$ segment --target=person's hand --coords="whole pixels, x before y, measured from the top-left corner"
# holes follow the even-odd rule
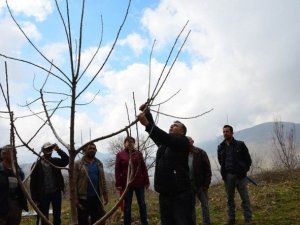
[[[139,108],[140,111],[145,112],[145,113],[149,111],[149,108],[147,103],[143,103],[145,104],[142,104]]]
[[[148,191],[150,184],[146,184],[145,187]]]
[[[103,196],[104,200],[104,205],[107,205],[108,203],[108,195],[107,194]]]
[[[138,116],[138,119],[142,125],[146,126],[150,123],[149,122],[144,113],[140,113]]]
[[[122,187],[116,187],[116,189],[120,192],[122,192]]]
[[[55,151],[59,150],[59,148],[57,144],[55,144],[53,148],[54,152]]]

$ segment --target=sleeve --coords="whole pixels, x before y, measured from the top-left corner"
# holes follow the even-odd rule
[[[74,163],[74,178],[75,192],[76,198],[78,195],[77,186],[78,182],[79,172],[79,163],[78,161]]]
[[[202,158],[204,170],[205,171],[204,178],[204,186],[208,189],[211,182],[212,173],[211,168],[210,161],[206,152],[204,151],[202,151],[202,156],[203,156]]]
[[[60,149],[57,150],[58,155],[62,158],[53,158],[53,164],[60,167],[64,167],[68,165],[69,163],[69,157],[65,152]]]
[[[149,186],[150,184],[148,172],[148,170],[145,163],[142,153],[140,151],[141,165],[141,169],[143,174],[144,180],[144,186]]]
[[[223,161],[222,156],[222,149],[221,145],[218,145],[217,153],[218,157],[218,161],[221,166],[222,164],[222,159]]]
[[[38,201],[37,190],[38,192],[37,187],[37,182],[38,184],[37,175],[38,177],[37,171],[38,173],[37,168],[37,161],[36,163],[33,163],[32,167],[31,165],[31,169],[33,169],[33,170],[30,176],[30,189],[31,197],[34,202]]]
[[[121,187],[121,172],[122,174],[121,170],[122,171],[120,158],[120,154],[118,153],[117,152],[115,163],[115,178],[116,184],[115,182],[115,187]]]
[[[252,161],[251,157],[249,153],[249,151],[247,147],[244,142],[241,142],[243,151],[244,153],[244,157],[245,163],[247,167],[248,168],[246,168],[248,172],[252,163]]]
[[[107,196],[108,194],[106,180],[104,171],[103,166],[103,165],[104,164],[100,163],[101,170],[100,171],[101,174],[100,174],[103,186],[103,196]]]
[[[189,143],[187,138],[185,136],[181,135],[180,136],[174,135],[169,134],[162,130],[156,126],[152,126],[151,130],[148,130],[148,127],[146,127],[146,130],[149,134],[152,140],[156,143],[159,143],[168,146],[173,149],[177,149],[179,150],[188,148]]]

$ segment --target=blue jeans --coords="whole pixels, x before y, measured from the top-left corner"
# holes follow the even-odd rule
[[[208,194],[207,189],[205,192],[201,187],[200,189],[196,191],[196,190],[194,191],[195,195],[195,197],[197,196],[201,204],[202,214],[202,219],[203,225],[209,225],[211,224],[210,219],[209,209],[208,198]],[[193,214],[194,224],[196,224],[196,209],[195,207],[196,201],[194,201],[194,209]]]
[[[42,198],[40,202],[39,207],[43,214],[48,218],[49,218],[49,213],[50,203],[52,204],[53,214],[53,225],[60,225],[61,223],[61,205],[62,199],[60,190],[56,192],[48,194],[45,194]],[[42,224],[45,224],[43,221]]]
[[[139,208],[140,217],[141,223],[141,225],[148,225],[147,216],[147,212],[144,193],[145,188],[143,187],[139,187],[141,188],[129,188],[129,189],[125,196],[124,201],[124,225],[130,225],[131,223],[131,206],[132,202],[133,192],[135,192]]]
[[[227,208],[228,218],[231,220],[235,220],[235,200],[234,202],[235,194],[235,188],[237,189],[242,201],[241,205],[243,209],[244,213],[244,219],[249,222],[252,218],[252,213],[251,209],[249,196],[247,187],[247,183],[248,183],[246,178],[240,179],[239,180],[235,174],[226,173],[226,177],[225,182],[225,186],[227,197]]]
[[[192,214],[194,207],[194,195],[192,191],[193,190],[188,190],[175,195],[170,195],[160,194],[159,197],[160,212],[161,220],[161,225],[193,225],[194,223]]]

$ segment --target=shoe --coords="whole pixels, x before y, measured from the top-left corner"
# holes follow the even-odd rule
[[[234,225],[235,223],[235,219],[228,219],[226,223],[223,225]]]
[[[246,220],[245,223],[245,225],[253,225],[252,221],[250,220]]]

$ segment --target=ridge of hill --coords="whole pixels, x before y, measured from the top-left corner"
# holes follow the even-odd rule
[[[252,127],[237,131],[234,131],[234,136],[237,140],[241,140],[245,142],[250,152],[255,153],[264,152],[264,154],[270,152],[274,146],[272,136],[273,138],[273,130],[274,122],[267,122]],[[207,151],[208,155],[216,155],[217,151],[217,147],[223,140],[223,136],[219,136],[212,140],[205,142],[195,144]],[[296,130],[296,139],[299,147],[300,141],[300,124],[298,123],[286,122],[282,122],[285,128],[289,130],[294,123]]]

